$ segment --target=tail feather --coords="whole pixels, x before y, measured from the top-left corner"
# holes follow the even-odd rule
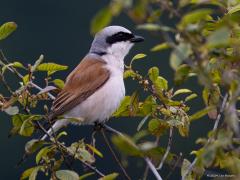
[[[48,133],[44,135],[40,140],[45,140],[48,138],[46,137],[52,136],[53,133],[55,133],[60,129],[68,124],[67,120],[65,119],[60,119],[62,120],[57,120],[52,126],[52,128],[51,126],[47,132]]]

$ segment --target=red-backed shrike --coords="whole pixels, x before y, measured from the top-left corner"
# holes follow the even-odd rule
[[[70,122],[70,118],[79,118],[83,121],[74,124],[92,124],[96,122],[102,123],[106,121],[118,107],[125,94],[125,88],[123,79],[124,65],[124,58],[132,47],[134,43],[142,42],[144,38],[133,34],[132,32],[125,28],[120,26],[108,26],[96,34],[91,46],[89,53],[85,56],[78,66],[70,73],[66,80],[65,85],[54,101],[50,113],[48,117],[50,120],[57,119],[58,115],[62,117],[53,124],[52,128],[55,132]],[[49,129],[48,133],[51,134],[53,130]],[[44,139],[48,136],[46,135],[41,139]]]

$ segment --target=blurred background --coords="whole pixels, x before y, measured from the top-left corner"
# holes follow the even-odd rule
[[[18,25],[18,29],[8,38],[0,43],[0,47],[11,62],[17,60],[25,64],[34,63],[41,53],[45,56],[45,61],[68,65],[69,69],[67,71],[56,73],[55,78],[64,79],[71,70],[75,67],[88,51],[93,38],[90,34],[90,24],[91,20],[99,9],[103,8],[109,1],[107,0],[95,0],[81,1],[73,0],[69,1],[63,0],[41,0],[36,1],[30,0],[1,0],[0,13],[0,24],[9,21],[15,21]],[[161,38],[155,36],[136,29],[135,25],[127,16],[123,14],[113,20],[112,25],[119,25],[124,26],[136,33],[145,37],[145,42],[135,46],[126,58],[126,64],[128,64],[133,56],[138,53],[144,53],[148,56],[134,65],[135,69],[137,69],[144,75],[151,66],[158,66],[162,76],[169,80],[170,88],[173,84],[173,72],[170,67],[168,61],[169,51],[157,52],[150,52],[149,49],[161,41]],[[0,117],[0,171],[1,179],[19,179],[23,170],[34,165],[34,159],[30,158],[19,167],[16,167],[17,162],[21,159],[24,149],[25,142],[30,139],[17,136],[10,138],[7,137],[11,126],[11,122],[8,116],[1,112]],[[177,131],[174,135],[174,139],[171,151],[178,154],[183,153],[183,156],[192,159],[193,157],[189,155],[189,150],[196,148],[195,141],[198,136],[203,136],[212,126],[212,121],[196,121],[191,125],[190,136],[187,138],[178,137]],[[115,171],[119,171],[118,167],[109,152],[100,135],[97,135],[97,148],[104,154],[104,159],[97,159],[97,165],[105,174]],[[141,119],[133,118],[119,118],[111,119],[108,124],[117,129],[127,134],[132,135],[136,132],[136,128]],[[90,142],[93,127],[89,126],[85,127],[75,127],[71,126],[66,129],[69,136],[63,140],[70,143],[79,139],[84,138]],[[138,179],[142,174],[145,167],[144,161],[140,160],[136,161],[134,158],[130,158],[127,170],[129,171],[133,179]],[[138,85],[131,80],[126,80],[127,93],[129,96]],[[191,79],[188,84],[187,87],[197,93],[201,90],[198,86],[195,79]],[[192,112],[203,107],[202,102],[194,99]],[[167,136],[160,139],[161,145],[166,146]],[[179,177],[179,174],[173,174],[169,179],[175,179]],[[166,168],[163,168],[161,172],[163,176],[168,173]],[[80,175],[82,171],[82,166],[76,165]],[[16,80],[12,79],[13,86],[18,84]],[[2,93],[5,89],[0,85],[0,89]],[[154,179],[150,172],[149,179]],[[96,177],[91,178],[96,180]]]

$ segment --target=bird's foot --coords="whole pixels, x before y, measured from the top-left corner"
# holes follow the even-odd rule
[[[103,123],[95,122],[94,125],[94,131],[102,131],[100,130],[104,129],[104,124]]]

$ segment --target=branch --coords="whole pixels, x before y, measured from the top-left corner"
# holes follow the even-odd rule
[[[223,100],[220,110],[215,121],[213,129],[212,128],[213,133],[216,132],[217,129],[224,110],[227,102],[228,97],[228,93],[226,93]],[[198,157],[195,157],[195,158],[188,168],[185,174],[183,175],[182,180],[185,180],[188,174],[190,173],[197,162],[198,161]],[[207,141],[207,142],[204,147],[207,147],[210,143],[211,142],[215,139],[215,136],[211,136]]]
[[[157,166],[157,170],[161,170],[162,167],[170,151],[171,146],[172,142],[173,131],[173,127],[171,127],[169,131],[169,135],[167,148],[165,153],[158,167]]]
[[[152,163],[150,159],[147,157],[144,158],[144,159],[147,164],[149,168],[155,176],[157,180],[162,180],[161,176],[160,175],[157,171],[155,167]],[[123,134],[115,129],[114,129],[109,126],[105,124],[102,126],[105,127],[108,131],[116,134],[120,136],[124,136]]]
[[[115,153],[110,144],[106,136],[103,127],[101,131],[101,132],[105,142],[107,145],[109,149],[115,160],[119,166],[123,173],[126,178],[126,179],[131,180],[130,176],[129,176],[123,166]]]
[[[162,180],[161,176],[160,175],[155,167],[152,163],[151,160],[147,157],[144,158],[144,159],[148,166],[155,176],[157,180]]]

